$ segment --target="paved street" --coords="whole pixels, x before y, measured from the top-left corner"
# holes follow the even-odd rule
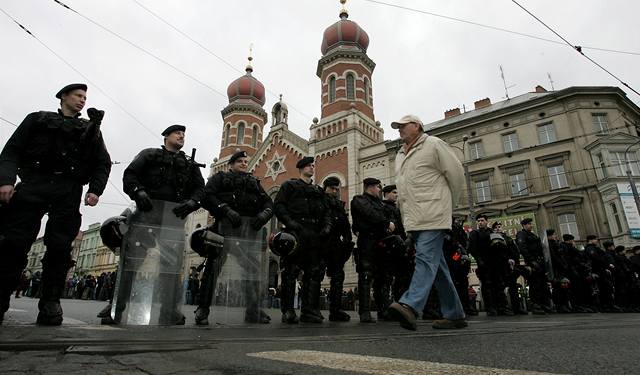
[[[481,316],[472,318],[468,329],[457,331],[434,331],[428,321],[420,322],[418,332],[405,331],[393,323],[359,324],[357,320],[344,324],[326,322],[321,325],[301,324],[293,327],[280,324],[278,311],[270,311],[274,321],[271,325],[244,325],[233,311],[218,312],[217,324],[207,327],[194,327],[193,322],[193,306],[184,307],[188,325],[175,327],[120,327],[100,326],[94,314],[104,306],[104,302],[64,300],[65,321],[62,327],[37,327],[33,324],[37,310],[37,300],[28,297],[12,301],[12,306],[0,331],[0,373],[54,373],[89,372],[93,374],[140,373],[285,374],[339,374],[343,373],[396,374],[528,374],[532,373],[613,374],[638,373],[637,363],[640,332],[640,314],[607,314],[528,316],[494,319]]]

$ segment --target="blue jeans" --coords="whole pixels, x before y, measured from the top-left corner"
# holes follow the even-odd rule
[[[450,274],[443,252],[444,230],[424,230],[411,233],[416,246],[416,264],[410,287],[400,299],[400,303],[408,305],[417,313],[422,313],[433,285],[438,292],[443,317],[452,320],[465,318],[465,314]]]

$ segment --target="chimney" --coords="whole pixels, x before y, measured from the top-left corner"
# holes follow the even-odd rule
[[[459,107],[445,111],[444,116],[445,119],[456,116],[461,114],[460,109]]]
[[[535,92],[538,93],[543,93],[548,91],[543,87],[541,85],[537,85],[535,88]]]
[[[484,98],[486,99],[477,100],[479,101],[474,102],[475,108],[477,110],[488,106],[491,105],[491,102],[489,98]]]

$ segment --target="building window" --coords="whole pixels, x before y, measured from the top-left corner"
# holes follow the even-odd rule
[[[229,143],[230,135],[230,124],[227,124],[225,128],[226,128],[225,133],[225,137],[224,144],[226,147]]]
[[[558,139],[556,139],[555,129],[553,123],[547,123],[538,126],[538,131],[539,143],[541,144],[545,144],[554,142]]]
[[[607,134],[609,129],[608,127],[608,123],[607,114],[605,113],[592,113],[592,119],[595,131],[603,134]]]
[[[634,153],[628,153],[625,156],[625,152],[610,152],[611,157],[612,167],[614,168],[614,172],[616,176],[626,176],[627,167],[628,169],[629,167],[633,176],[640,176],[640,169],[638,164],[637,155]]]
[[[240,122],[237,126],[237,137],[236,144],[242,144],[244,143],[245,125],[244,123]]]
[[[503,150],[506,153],[512,152],[518,149],[519,149],[518,138],[517,140],[517,135],[514,131],[514,133],[511,133],[502,135]]]
[[[524,173],[519,173],[510,175],[511,191],[511,196],[517,196],[528,195],[529,193]]]
[[[617,231],[616,233],[621,233],[622,231],[622,226],[620,216],[620,214],[614,201],[610,205],[611,211],[613,216]]]
[[[580,238],[577,224],[576,215],[572,213],[563,214],[558,216],[558,220],[560,231],[562,235],[566,234],[570,234],[574,236],[576,240],[579,240]]]
[[[469,143],[469,148],[472,161],[473,160],[479,159],[483,157],[484,156],[484,152],[482,144],[482,142],[480,141],[472,143]]]
[[[607,178],[608,176],[608,171],[603,157],[601,153],[599,153],[595,155],[596,164],[596,168],[599,169],[602,174],[602,178]]]
[[[253,129],[252,146],[253,148],[257,147],[258,137],[258,126],[255,126],[254,124]]]
[[[567,177],[563,165],[552,166],[547,168],[551,189],[552,190],[568,187]]]
[[[350,73],[346,75],[346,81],[347,99],[350,100],[354,100],[355,98],[355,80],[354,75]]]
[[[368,78],[365,77],[364,80],[364,100],[366,104],[370,104],[369,99],[369,82]]]
[[[488,178],[487,180],[483,180],[475,182],[476,193],[477,201],[478,203],[482,202],[486,202],[491,200],[491,192]]]
[[[336,80],[335,76],[331,76],[329,80],[328,91],[328,95],[329,103],[335,101],[336,97]]]

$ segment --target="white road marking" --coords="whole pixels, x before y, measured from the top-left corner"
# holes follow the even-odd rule
[[[412,360],[394,358],[358,355],[328,352],[301,350],[290,350],[288,351],[271,351],[252,353],[247,353],[247,356],[286,362],[360,373],[380,375],[395,374],[441,374],[474,375],[547,375],[552,373],[496,368]]]
[[[9,307],[8,312],[27,312],[27,310],[18,309],[10,308]]]

